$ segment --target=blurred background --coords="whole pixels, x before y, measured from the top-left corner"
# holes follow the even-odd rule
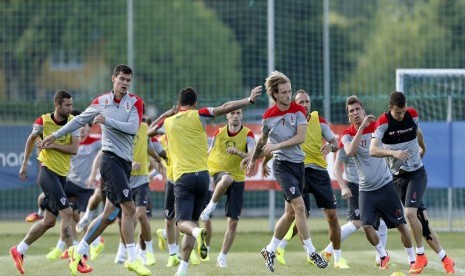
[[[112,89],[111,74],[115,64],[126,63],[134,69],[132,91],[144,98],[148,116],[153,118],[173,105],[180,89],[191,85],[199,94],[200,106],[216,106],[228,100],[246,97],[254,86],[263,85],[269,71],[279,70],[291,78],[293,90],[304,89],[311,93],[313,108],[334,125],[348,124],[345,108],[345,98],[356,93],[365,104],[366,110],[376,116],[387,110],[389,92],[397,89],[406,93],[409,104],[418,110],[428,149],[425,162],[429,177],[429,188],[424,201],[440,223],[439,228],[450,231],[465,231],[465,199],[464,192],[465,146],[459,140],[465,133],[465,44],[465,1],[443,0],[249,0],[157,1],[147,0],[51,1],[5,0],[0,5],[0,218],[17,218],[36,209],[36,200],[39,190],[34,179],[37,163],[33,156],[30,161],[30,180],[26,183],[19,182],[18,174],[25,142],[35,118],[53,110],[53,93],[61,88],[72,93],[75,108],[82,110],[97,96]],[[259,209],[248,215],[267,216],[272,204],[280,214],[282,206],[281,193],[250,189],[246,197],[245,209]],[[246,123],[259,123],[263,112],[270,103],[264,94],[253,107],[244,110]],[[154,213],[161,215],[163,193],[154,191]],[[345,212],[345,202],[339,199],[341,215]]]

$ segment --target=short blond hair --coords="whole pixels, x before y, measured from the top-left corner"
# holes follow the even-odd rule
[[[270,74],[266,79],[265,86],[268,94],[276,103],[276,99],[273,94],[278,92],[278,87],[280,84],[291,83],[288,77],[284,74],[278,71],[274,71],[270,73]]]

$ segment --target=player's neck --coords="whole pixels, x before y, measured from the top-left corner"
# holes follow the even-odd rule
[[[276,104],[277,106],[280,111],[286,111],[290,108],[290,104],[288,105],[287,105],[277,102]]]
[[[61,122],[66,119],[67,118],[65,118],[61,116],[60,115],[56,110],[53,114],[54,114],[53,117],[56,122]]]
[[[240,124],[236,126],[234,126],[230,124],[228,124],[228,130],[229,132],[234,134],[235,133],[239,132],[242,126],[240,125],[242,124]]]

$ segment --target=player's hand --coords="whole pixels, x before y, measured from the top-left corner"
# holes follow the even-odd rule
[[[407,151],[401,150],[393,150],[392,153],[393,157],[394,157],[403,161],[407,161],[410,157]]]
[[[54,143],[56,139],[53,135],[50,135],[46,137],[41,141],[38,141],[37,144],[37,148],[39,149],[43,149],[48,147],[53,143]]]
[[[141,164],[137,162],[132,162],[132,170],[135,171],[139,171],[141,168]]]
[[[105,124],[106,120],[106,117],[104,115],[98,114],[100,115],[95,116],[93,121],[94,125],[96,123]]]
[[[249,101],[254,102],[255,102],[256,97],[260,95],[261,95],[262,87],[263,86],[258,86],[252,89],[249,97]]]
[[[261,164],[263,165],[262,170],[263,175],[265,178],[269,176],[270,174],[270,169],[267,164]]]
[[[341,195],[343,199],[348,199],[352,197],[353,196],[350,190],[347,186],[341,186]]]
[[[26,181],[28,179],[27,168],[21,167],[20,171],[19,172],[19,177],[21,181]]]
[[[243,158],[240,164],[241,169],[243,170],[247,168],[249,161],[250,163],[251,157],[252,156],[248,156],[244,158]]]
[[[278,149],[279,149],[278,145],[270,143],[267,143],[262,149],[265,153],[267,155],[273,152]]]
[[[320,152],[325,156],[331,152],[332,152],[332,148],[329,143],[326,143],[320,148]]]
[[[230,154],[237,154],[237,152],[238,152],[236,148],[232,147],[228,147],[226,150],[227,153]]]
[[[360,128],[364,129],[365,128],[373,122],[377,121],[376,120],[376,117],[373,115],[367,115],[364,119],[360,127]]]
[[[252,161],[248,162],[246,170],[246,174],[247,176],[251,176],[256,174],[256,162],[251,160]]]

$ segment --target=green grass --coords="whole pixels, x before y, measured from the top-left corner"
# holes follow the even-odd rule
[[[274,275],[306,275],[320,273],[326,275],[389,275],[398,270],[408,275],[407,258],[400,241],[398,233],[394,230],[389,230],[388,243],[388,250],[392,258],[389,271],[381,271],[374,266],[374,251],[361,230],[347,239],[343,244],[343,257],[349,260],[351,268],[343,271],[334,269],[331,265],[323,270],[307,264],[305,255],[302,247],[297,239],[291,240],[286,249],[286,266],[282,266],[276,263]],[[211,260],[197,266],[189,265],[188,275],[260,275],[269,273],[259,252],[270,240],[272,234],[267,231],[269,225],[265,219],[242,219],[239,224],[238,233],[233,247],[228,255],[228,268],[219,270],[216,266],[216,257],[220,249],[225,228],[225,221],[219,216],[213,222],[214,228],[211,249]],[[63,260],[49,261],[44,257],[51,247],[55,246],[58,236],[59,227],[55,227],[32,245],[27,253],[25,260],[25,275],[68,275],[67,262]],[[20,221],[0,221],[0,275],[19,275],[8,253],[9,248],[23,239],[30,225]],[[121,265],[117,265],[113,263],[117,248],[119,236],[115,225],[111,225],[104,233],[105,243],[105,250],[97,260],[88,263],[95,268],[91,275],[126,275],[131,274]],[[439,234],[443,246],[449,255],[453,257],[457,265],[456,270],[458,275],[465,275],[465,256],[462,244],[464,233],[453,233],[443,232]],[[320,250],[326,246],[328,239],[326,228],[326,222],[320,219],[310,219],[309,224],[314,245]],[[155,255],[157,262],[151,269],[154,275],[174,275],[176,268],[166,268],[167,253],[161,253],[156,246],[156,234],[154,236]],[[427,254],[429,258],[429,264],[422,275],[444,275],[443,269],[438,257],[431,249],[427,247]],[[161,219],[152,219],[152,232],[161,227],[162,223]]]

